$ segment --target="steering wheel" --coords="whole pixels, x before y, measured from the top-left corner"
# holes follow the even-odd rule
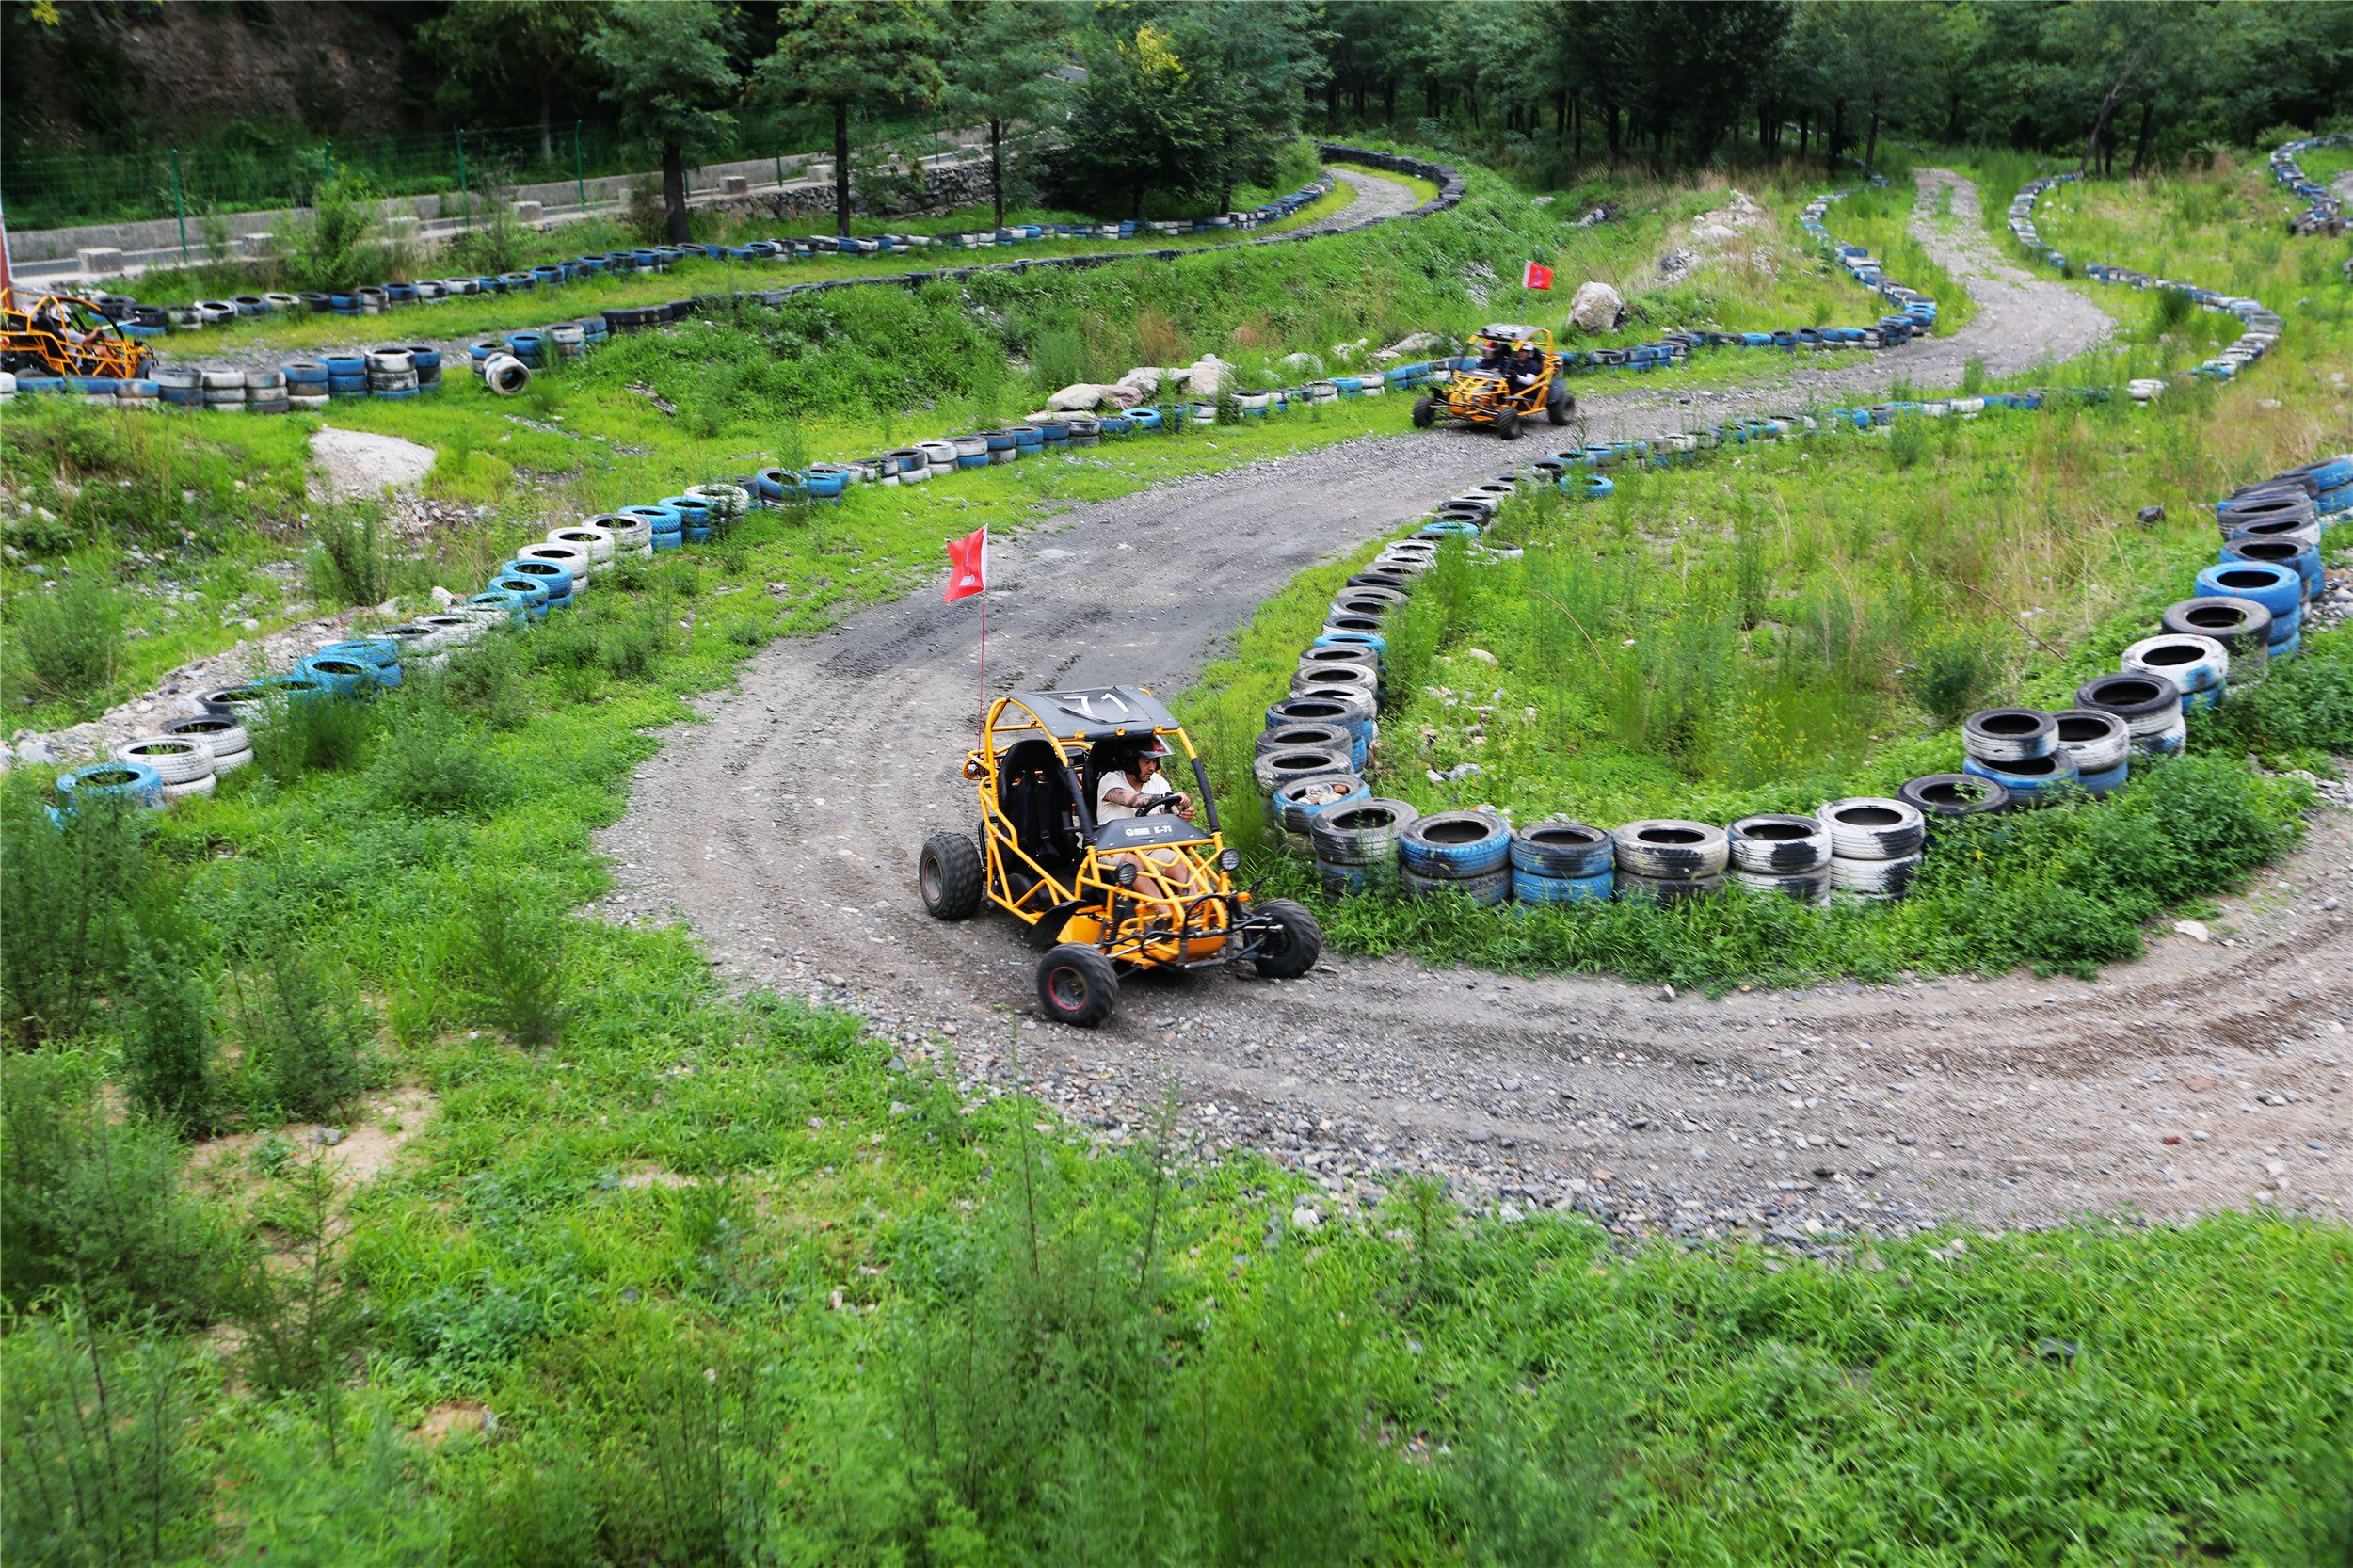
[[[1137,816],[1141,817],[1156,811],[1168,811],[1173,812],[1185,803],[1185,797],[1178,793],[1170,793],[1147,797],[1144,802],[1134,808]]]

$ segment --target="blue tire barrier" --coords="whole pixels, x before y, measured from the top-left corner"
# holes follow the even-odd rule
[[[2166,675],[2138,672],[2098,677],[2080,685],[2075,695],[2078,708],[2111,713],[2124,722],[2135,746],[2144,751],[2166,752],[2179,750],[2183,730],[2183,701],[2180,688]]]
[[[1160,410],[1153,406],[1140,406],[1129,410],[1127,417],[1138,432],[1148,432],[1161,428],[1162,420]]]
[[[163,783],[159,772],[150,764],[127,760],[100,762],[60,774],[54,784],[61,809],[69,813],[77,806],[88,801],[119,798],[143,808],[159,808],[164,805]]]
[[[400,644],[390,638],[358,638],[328,643],[314,651],[316,655],[353,659],[379,667],[397,664],[400,661]]]
[[[512,574],[494,574],[488,584],[490,592],[512,596],[520,600],[524,615],[531,619],[544,619],[550,607],[550,595],[547,584],[537,578]]]
[[[421,389],[417,387],[379,388],[369,389],[368,395],[374,398],[388,400],[399,400],[413,399],[419,395]]]
[[[656,553],[663,553],[682,549],[686,539],[682,529],[664,532],[657,531],[650,536],[652,547]]]
[[[712,510],[708,503],[697,498],[686,496],[664,497],[659,504],[675,512],[684,529],[690,532],[696,529],[710,529],[712,521]]]
[[[2003,786],[2010,805],[2021,807],[2041,806],[2076,788],[2080,774],[2073,758],[2063,752],[2054,755],[1993,763],[1971,755],[1963,758],[1963,772]]]
[[[2126,674],[2145,674],[2166,678],[2180,693],[2184,707],[2211,706],[2222,697],[2232,663],[2229,651],[2217,640],[2201,636],[2162,633],[2130,645],[2120,656],[2120,669]]]
[[[1607,871],[1582,878],[1552,877],[1513,866],[1510,873],[1511,896],[1516,903],[1532,905],[1611,901],[1615,890],[1615,872]]]
[[[1433,876],[1401,869],[1399,880],[1409,896],[1417,899],[1456,895],[1481,905],[1492,907],[1504,905],[1511,894],[1513,874],[1508,866],[1491,872],[1466,876]]]
[[[644,520],[654,535],[680,532],[683,525],[683,515],[680,508],[665,504],[655,505],[629,505],[616,509],[619,515]]]
[[[1047,438],[1044,430],[1040,425],[1025,424],[1013,429],[1010,433],[1010,438],[1015,445],[1026,456],[1033,456],[1041,451]]]
[[[2273,641],[2266,649],[2266,659],[2271,662],[2293,659],[2300,655],[2301,649],[2300,630],[2292,628],[2285,637]]]
[[[289,390],[297,392],[307,388],[323,392],[329,385],[331,372],[325,362],[297,361],[285,365],[283,369]]]
[[[501,564],[494,574],[494,584],[503,584],[506,580],[517,578],[540,583],[546,591],[546,609],[556,610],[571,607],[574,598],[573,577],[568,568],[553,562],[525,557],[517,557]]]
[[[683,532],[683,542],[689,544],[706,543],[712,537],[713,530],[706,525],[705,527],[688,527]]]
[[[1599,828],[1568,819],[1552,819],[1512,830],[1507,856],[1515,872],[1551,882],[1588,884],[1598,880],[1605,883],[1615,866],[1615,845],[1610,834]]]
[[[511,620],[527,619],[529,605],[526,596],[520,592],[492,589],[471,596],[464,602],[470,605],[484,605],[496,606],[506,610]]]
[[[2114,712],[2087,709],[2070,709],[2053,714],[2060,732],[2062,751],[2073,760],[2079,776],[2088,776],[2108,773],[2128,762],[2133,747],[2133,736],[2124,720]]]
[[[314,655],[296,662],[293,673],[314,682],[332,696],[343,697],[363,696],[376,690],[381,683],[374,667],[359,660],[327,655]]]
[[[1303,836],[1310,834],[1313,817],[1325,810],[1349,806],[1371,798],[1369,790],[1360,776],[1351,773],[1331,773],[1289,778],[1277,785],[1268,798],[1269,824]]]
[[[2298,574],[2303,597],[2308,600],[2326,591],[2326,581],[2319,543],[2306,544],[2293,538],[2259,537],[2232,538],[2222,545],[2217,565],[2247,563],[2285,567]]]

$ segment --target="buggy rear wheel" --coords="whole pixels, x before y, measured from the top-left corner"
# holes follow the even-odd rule
[[[1546,410],[1548,420],[1554,426],[1563,426],[1570,423],[1575,411],[1575,397],[1565,387],[1556,382],[1550,392]]]
[[[1258,907],[1255,913],[1274,926],[1253,961],[1259,974],[1266,979],[1288,980],[1305,974],[1320,958],[1322,942],[1321,928],[1308,909],[1290,900],[1273,900]]]
[[[945,833],[933,836],[924,842],[919,860],[919,886],[927,912],[940,920],[958,920],[969,918],[979,909],[982,898],[983,867],[980,854],[970,840],[961,835]]]
[[[1437,406],[1434,399],[1426,396],[1417,398],[1413,406],[1411,417],[1414,427],[1421,430],[1433,427],[1436,415]]]
[[[1052,948],[1041,960],[1035,972],[1041,1006],[1051,1019],[1077,1027],[1096,1028],[1115,1011],[1119,993],[1118,978],[1111,960],[1092,947],[1064,943]]]

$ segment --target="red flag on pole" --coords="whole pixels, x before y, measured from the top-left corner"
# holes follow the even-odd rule
[[[1523,288],[1533,290],[1550,290],[1553,280],[1553,269],[1529,260],[1524,267]]]
[[[944,594],[944,602],[952,602],[966,597],[985,592],[986,528],[983,527],[964,538],[948,542],[946,546],[951,564],[951,571]]]

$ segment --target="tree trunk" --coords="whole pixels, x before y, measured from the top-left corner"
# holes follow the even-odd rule
[[[1556,149],[1566,144],[1570,111],[1570,93],[1563,88],[1557,90],[1555,102],[1555,141]]]
[[[1944,140],[1949,144],[1958,144],[1961,139],[1961,116],[1962,94],[1960,87],[1957,83],[1949,91],[1947,121]]]
[[[677,144],[668,144],[663,150],[663,187],[669,242],[674,245],[686,243],[690,239],[685,173],[681,150]]]
[[[1865,161],[1865,171],[1866,175],[1876,173],[1876,145],[1880,120],[1880,110],[1879,102],[1876,96],[1873,100]]]
[[[1131,188],[1131,220],[1142,223],[1142,210],[1144,192],[1144,185],[1139,181]]]
[[[554,166],[555,156],[552,127],[552,76],[543,72],[538,78],[538,94],[539,126],[543,161],[550,167]]]
[[[1844,100],[1834,102],[1833,121],[1826,141],[1826,164],[1829,170],[1833,175],[1837,172],[1838,159],[1844,134]]]
[[[992,167],[992,188],[995,228],[1004,227],[1004,184],[1001,145],[1001,121],[993,118],[989,122]]]
[[[834,177],[838,237],[849,237],[851,231],[851,173],[849,130],[849,104],[845,99],[836,102],[834,120]]]
[[[1759,152],[1760,161],[1769,161],[1771,154],[1771,132],[1774,120],[1773,105],[1761,101],[1758,106]]]
[[[1573,95],[1572,111],[1574,121],[1572,158],[1575,164],[1581,167],[1583,159],[1582,149],[1585,131],[1585,118],[1583,111],[1581,93]]]
[[[1612,165],[1621,160],[1623,146],[1623,131],[1620,107],[1612,102],[1604,105],[1606,143]]]
[[[1798,160],[1801,163],[1808,154],[1811,134],[1811,122],[1812,111],[1810,105],[1801,108],[1799,115],[1800,143],[1798,153]]]
[[[2135,179],[2140,177],[2146,167],[2152,136],[2153,114],[2153,100],[2145,98],[2135,154],[2130,172]]]
[[[1384,96],[1385,105],[1384,118],[1385,123],[1393,124],[1396,117],[1396,95],[1397,82],[1393,75],[1384,79]]]
[[[2129,56],[2104,97],[2078,167],[2078,176],[2087,171],[2107,129],[2117,104],[2136,73],[2140,60],[2148,46],[2146,42]]]

